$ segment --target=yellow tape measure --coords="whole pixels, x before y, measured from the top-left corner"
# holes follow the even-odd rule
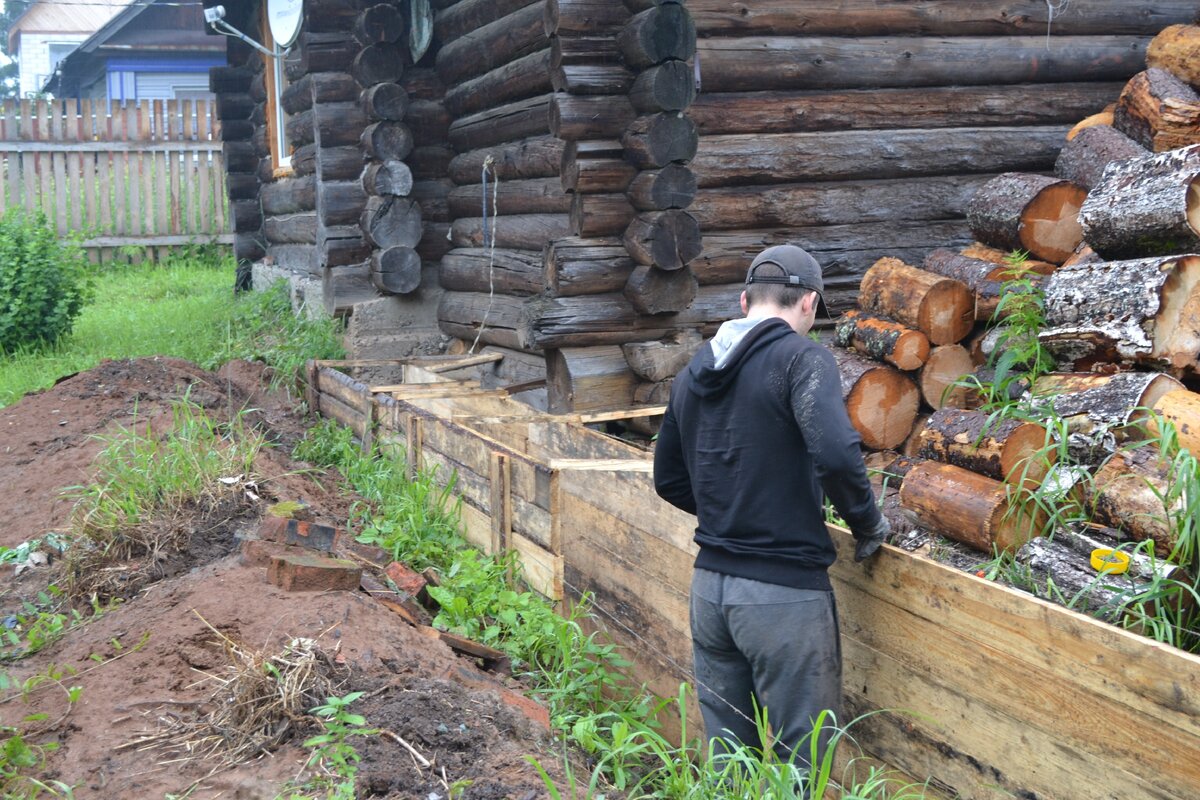
[[[1091,551],[1090,561],[1092,568],[1101,573],[1116,574],[1123,574],[1129,569],[1130,558],[1128,554],[1120,551],[1102,548]]]

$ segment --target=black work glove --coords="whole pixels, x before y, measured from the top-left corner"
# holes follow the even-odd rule
[[[854,559],[856,563],[861,562],[870,557],[876,552],[891,532],[891,526],[886,518],[881,517],[879,524],[875,528],[861,536],[855,535],[856,543]]]

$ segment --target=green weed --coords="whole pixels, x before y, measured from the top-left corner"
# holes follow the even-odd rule
[[[66,704],[61,714],[53,719],[45,712],[25,714],[20,721],[20,726],[0,725],[0,796],[8,800],[34,800],[38,798],[74,798],[73,787],[62,782],[39,777],[48,756],[58,748],[57,741],[38,741],[59,727],[82,696],[82,687],[64,682],[76,674],[74,669],[51,664],[44,672],[31,676],[21,683],[16,693],[0,699],[0,703],[16,701],[26,704],[33,693],[46,686],[56,686],[63,691]],[[0,676],[0,689],[7,691],[13,687],[7,676]]]
[[[329,696],[324,704],[310,710],[322,723],[323,732],[306,740],[302,746],[313,749],[306,766],[316,773],[303,784],[290,790],[286,797],[290,800],[303,800],[320,797],[329,800],[355,800],[357,771],[361,756],[349,741],[354,737],[373,736],[380,732],[376,729],[369,728],[364,717],[349,710],[349,706],[362,697],[364,692],[354,692],[341,697]]]

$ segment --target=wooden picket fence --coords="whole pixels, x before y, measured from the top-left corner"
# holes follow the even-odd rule
[[[161,257],[172,248],[199,243],[232,243],[232,223],[227,204],[219,125],[213,103],[205,101],[147,101],[125,104],[69,99],[8,101],[0,105],[0,211],[16,207],[44,214],[60,236],[80,239],[93,261],[104,262],[116,257]]]

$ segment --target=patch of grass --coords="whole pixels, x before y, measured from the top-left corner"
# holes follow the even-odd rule
[[[72,334],[47,347],[26,347],[0,358],[0,407],[11,404],[27,393],[47,388],[60,378],[96,366],[101,360],[156,356],[180,357],[212,369],[235,357],[263,361],[273,368],[278,382],[289,380],[306,358],[337,358],[345,355],[340,343],[340,323],[331,319],[309,320],[295,317],[283,283],[267,291],[233,295],[234,260],[208,247],[179,252],[160,264],[108,265],[97,269],[94,297],[77,318]]]
[[[245,427],[241,413],[227,424],[213,421],[204,411],[186,398],[173,404],[171,421],[160,434],[147,423],[143,429],[121,429],[102,438],[106,445],[94,462],[95,476],[92,483],[69,490],[75,500],[70,525],[76,541],[66,554],[69,594],[76,598],[88,597],[101,588],[106,566],[144,556],[152,561],[182,546],[187,531],[177,526],[156,524],[187,508],[206,514],[219,508],[221,500],[240,497],[245,483],[253,481],[254,460],[265,443],[261,434]]]

